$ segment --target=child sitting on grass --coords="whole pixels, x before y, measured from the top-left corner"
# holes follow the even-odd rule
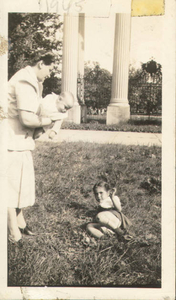
[[[54,121],[54,125],[44,126],[43,128],[39,128],[35,131],[34,135],[34,139],[39,138],[42,133],[47,132],[49,138],[53,139],[56,134],[58,133],[62,123],[64,119],[68,117],[67,111],[74,106],[74,97],[72,93],[70,92],[63,92],[59,95],[53,93],[46,96],[42,99],[38,115],[42,117],[49,117]]]
[[[93,190],[95,198],[98,202],[99,204],[98,209],[98,213],[95,218],[95,222],[93,223],[89,223],[87,226],[87,231],[92,235],[97,238],[102,238],[105,234],[110,233],[116,233],[121,236],[122,236],[126,239],[130,239],[132,237],[129,235],[125,235],[127,227],[129,227],[131,224],[130,220],[121,212],[122,209],[119,197],[115,195],[116,191],[116,189],[115,188],[111,189],[108,183],[104,181],[100,181],[94,185]]]

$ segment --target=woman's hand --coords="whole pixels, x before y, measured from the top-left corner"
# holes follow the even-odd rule
[[[49,138],[52,139],[56,136],[56,132],[52,130],[51,130],[48,135]]]

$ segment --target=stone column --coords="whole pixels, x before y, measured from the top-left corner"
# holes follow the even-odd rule
[[[78,15],[69,14],[65,14],[64,17],[63,43],[63,47],[62,68],[62,83],[61,88],[62,92],[67,91],[71,92],[74,96],[75,100],[73,108],[68,111],[68,121],[80,124],[81,116],[80,106],[78,102],[77,95],[77,74],[78,52]]]
[[[107,119],[106,121],[107,125],[112,124],[116,124],[127,121],[130,117],[130,107],[128,103],[128,83],[129,65],[130,43],[130,37],[131,17],[130,13],[116,13],[115,29],[114,50],[113,66],[112,85],[111,94],[111,98],[110,103],[107,109]]]
[[[82,77],[84,77],[84,49],[85,44],[84,40],[85,28],[85,15],[84,13],[80,13],[79,15],[79,19],[78,34],[78,75]]]
[[[78,39],[78,96],[79,102],[81,106],[81,122],[83,122],[83,123],[87,121],[87,110],[84,99],[84,58],[85,34],[85,15],[84,13],[80,13],[79,16],[79,20]]]

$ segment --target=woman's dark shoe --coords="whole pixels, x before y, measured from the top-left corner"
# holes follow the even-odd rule
[[[23,248],[23,240],[21,239],[17,241],[15,241],[11,239],[9,239],[9,242],[13,245],[19,248]]]
[[[134,240],[134,236],[129,234],[125,234],[123,237],[125,241],[129,241]]]
[[[36,234],[34,233],[33,233],[30,227],[29,228],[27,224],[25,228],[19,228],[22,234],[33,236]]]
[[[19,248],[23,248],[23,244],[24,246],[23,241],[21,238],[17,243],[17,247]]]

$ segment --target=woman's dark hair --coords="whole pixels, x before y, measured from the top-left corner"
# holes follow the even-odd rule
[[[55,57],[53,53],[51,52],[47,52],[43,50],[37,52],[35,52],[30,55],[30,58],[29,63],[31,66],[35,66],[39,61],[43,60],[44,64],[46,65],[50,65],[55,62]]]
[[[110,189],[111,189],[109,184],[105,181],[100,181],[98,182],[94,185],[93,190],[94,194],[95,194],[97,187],[103,187],[106,191],[110,191]]]

